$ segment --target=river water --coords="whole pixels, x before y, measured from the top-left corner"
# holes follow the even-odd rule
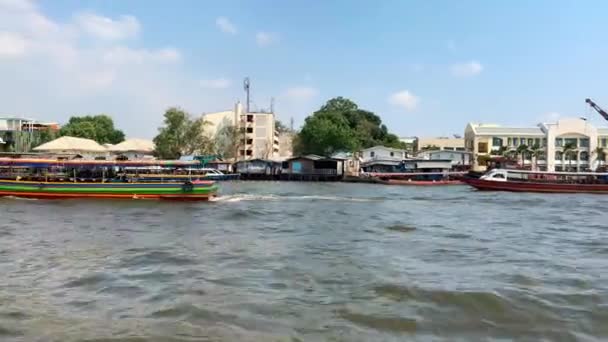
[[[472,341],[596,341],[608,339],[608,197],[593,195],[555,195],[477,192],[465,186],[441,187],[405,187],[363,184],[253,182],[223,183],[221,198],[211,203],[181,203],[146,201],[57,201],[0,199],[0,341]]]

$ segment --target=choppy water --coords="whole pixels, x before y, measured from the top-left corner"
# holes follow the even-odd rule
[[[215,202],[190,204],[148,201],[36,201],[13,199],[0,199],[0,341],[423,341],[519,340],[524,341],[596,341],[608,339],[608,196],[483,193],[464,187],[425,188],[354,184],[274,183],[224,183],[223,196]]]

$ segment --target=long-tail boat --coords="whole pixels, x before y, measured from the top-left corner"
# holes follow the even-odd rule
[[[500,169],[494,169],[479,178],[473,177],[464,177],[463,181],[469,185],[479,190],[490,191],[535,192],[544,193],[585,193],[608,194],[608,173],[580,172],[555,172]]]
[[[124,167],[161,167],[171,169],[177,173],[197,165],[199,161],[165,161],[161,160],[143,161],[64,160],[0,158],[0,196],[8,196],[43,199],[78,198],[135,199],[157,199],[202,201],[211,199],[217,194],[218,186],[212,181],[184,179],[153,182],[140,182],[136,176],[124,174]]]

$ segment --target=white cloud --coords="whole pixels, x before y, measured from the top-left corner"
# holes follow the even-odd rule
[[[474,60],[469,62],[457,64],[452,65],[451,70],[452,75],[458,77],[469,77],[474,76],[479,74],[483,71],[484,67],[477,61]]]
[[[227,18],[222,16],[217,18],[215,24],[216,22],[216,25],[222,32],[230,34],[237,34],[237,29],[235,25]]]
[[[0,9],[8,11],[28,11],[33,10],[34,6],[32,2],[28,0],[0,0]]]
[[[88,13],[81,13],[75,16],[75,20],[76,22],[84,32],[97,38],[107,40],[122,40],[136,37],[139,35],[141,28],[139,21],[135,17],[128,15],[124,15],[117,19],[114,19],[87,12]]]
[[[256,33],[256,41],[257,45],[261,47],[265,47],[273,44],[277,42],[279,37],[276,33],[266,32],[261,31]]]
[[[319,93],[318,89],[312,87],[304,86],[294,86],[296,87],[291,87],[285,90],[284,94],[283,94],[285,98],[291,101],[305,102],[310,100],[317,96]]]
[[[206,94],[197,87],[198,80],[192,78],[180,69],[181,53],[175,47],[147,47],[143,42],[131,43],[129,39],[138,38],[141,28],[136,17],[107,17],[93,12],[79,12],[65,20],[53,20],[31,1],[0,0],[0,86],[0,92],[3,96],[2,111],[8,114],[23,115],[43,120],[65,122],[72,114],[105,113],[113,115],[117,125],[128,133],[151,137],[162,120],[162,114],[167,107],[176,105],[196,111],[229,105],[232,98],[222,93]]]
[[[27,44],[25,39],[20,35],[15,33],[9,32],[0,32],[0,58],[5,57],[18,57],[24,55],[26,52],[26,48]]]
[[[231,80],[224,78],[218,78],[216,79],[204,79],[199,82],[201,86],[201,87],[211,89],[223,89],[227,88],[232,84]]]
[[[407,90],[403,90],[395,93],[389,96],[388,101],[391,105],[401,107],[407,110],[413,110],[417,107],[419,102],[419,98]]]

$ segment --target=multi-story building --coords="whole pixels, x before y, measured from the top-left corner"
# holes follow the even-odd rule
[[[608,128],[597,128],[584,119],[571,118],[560,120],[554,123],[542,123],[534,127],[515,128],[511,127],[504,127],[493,124],[485,124],[469,123],[465,129],[465,143],[467,150],[473,153],[474,170],[482,170],[486,167],[480,163],[480,156],[497,156],[510,151],[517,151],[518,147],[524,145],[529,148],[537,147],[544,152],[534,158],[528,151],[517,157],[521,166],[534,166],[540,170],[555,171],[580,171],[596,169],[605,159],[605,150],[608,146]]]
[[[430,149],[437,150],[462,151],[465,151],[465,146],[464,139],[462,138],[436,137],[432,138],[428,137],[417,137],[414,142],[414,151],[417,152]]]
[[[275,117],[274,113],[259,112],[248,112],[244,111],[241,102],[235,104],[235,110],[204,114],[204,118],[209,124],[205,126],[205,130],[210,137],[216,139],[221,139],[218,135],[222,133],[224,129],[231,126],[235,128],[237,133],[237,154],[236,158],[239,160],[248,159],[271,159],[279,156],[279,134],[275,127]]]

